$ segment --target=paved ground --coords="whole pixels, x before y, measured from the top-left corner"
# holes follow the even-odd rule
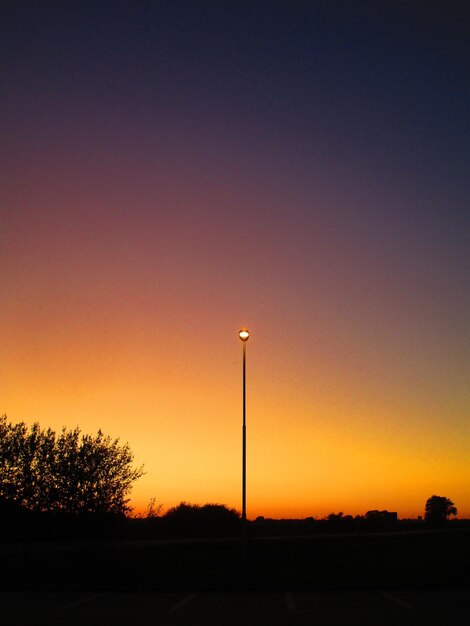
[[[465,589],[421,591],[383,589],[376,591],[243,592],[212,593],[208,592],[188,593],[157,593],[37,592],[0,592],[0,623],[4,626],[129,626],[154,625],[163,626],[258,625],[262,624],[277,625],[334,626],[338,625],[411,626],[468,626],[470,622],[470,591]]]

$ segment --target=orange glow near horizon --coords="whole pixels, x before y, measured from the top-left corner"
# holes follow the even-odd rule
[[[142,514],[152,497],[166,509],[184,500],[193,503],[218,502],[240,510],[241,466],[241,351],[232,330],[212,320],[210,350],[207,338],[179,328],[177,333],[167,328],[164,334],[150,331],[146,342],[142,328],[129,320],[126,340],[91,341],[83,328],[61,346],[40,342],[40,334],[48,335],[47,324],[43,326],[34,346],[15,343],[16,362],[10,363],[3,395],[5,411],[13,421],[36,422],[55,428],[79,426],[85,433],[100,429],[129,443],[135,455],[135,465],[145,464],[146,475],[134,485],[131,504]],[[331,356],[317,351],[323,365],[320,371],[308,353],[283,354],[282,344],[268,342],[268,329],[258,322],[247,360],[248,403],[247,408],[248,447],[247,498],[248,517],[323,517],[332,511],[358,515],[372,509],[397,510],[400,517],[422,516],[426,499],[433,494],[446,495],[456,503],[460,517],[470,517],[465,432],[449,432],[438,420],[442,405],[420,407],[415,404],[406,407],[406,389],[402,389],[399,397],[393,397],[386,378],[363,392],[363,372],[353,370],[339,393],[335,387],[346,373]]]

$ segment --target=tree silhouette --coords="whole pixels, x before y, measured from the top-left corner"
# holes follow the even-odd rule
[[[451,500],[442,496],[432,495],[427,501],[425,507],[425,518],[426,522],[432,525],[443,525],[449,517],[457,515],[457,509]]]
[[[30,510],[42,512],[85,513],[107,513],[124,514],[130,510],[128,495],[135,480],[142,476],[143,468],[132,469],[133,455],[128,444],[119,445],[119,439],[113,440],[99,430],[96,436],[82,434],[78,428],[69,431],[64,428],[58,436],[52,429],[43,430],[37,422],[29,427],[23,422],[16,424],[9,423],[5,415],[0,420],[0,499],[12,501]]]

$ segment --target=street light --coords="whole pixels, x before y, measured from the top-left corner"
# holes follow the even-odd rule
[[[238,332],[239,337],[243,343],[243,415],[242,438],[242,516],[243,524],[245,524],[246,518],[246,343],[249,337],[249,333],[247,329],[243,329]]]

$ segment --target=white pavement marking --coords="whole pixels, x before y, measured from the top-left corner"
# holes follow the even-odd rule
[[[180,601],[172,607],[172,611],[177,611],[179,610],[187,604],[195,597],[199,594],[196,592],[186,596]]]
[[[391,594],[384,591],[380,591],[379,593],[390,600],[408,610],[413,610],[414,608],[412,605],[402,600],[396,596]]]
[[[88,596],[71,603],[57,607],[56,610],[66,610],[82,604],[90,602],[96,599],[105,595],[104,593],[99,593],[91,596]]]
[[[288,610],[291,611],[295,611],[296,609],[296,604],[294,599],[292,593],[288,592],[284,592],[284,596]]]

